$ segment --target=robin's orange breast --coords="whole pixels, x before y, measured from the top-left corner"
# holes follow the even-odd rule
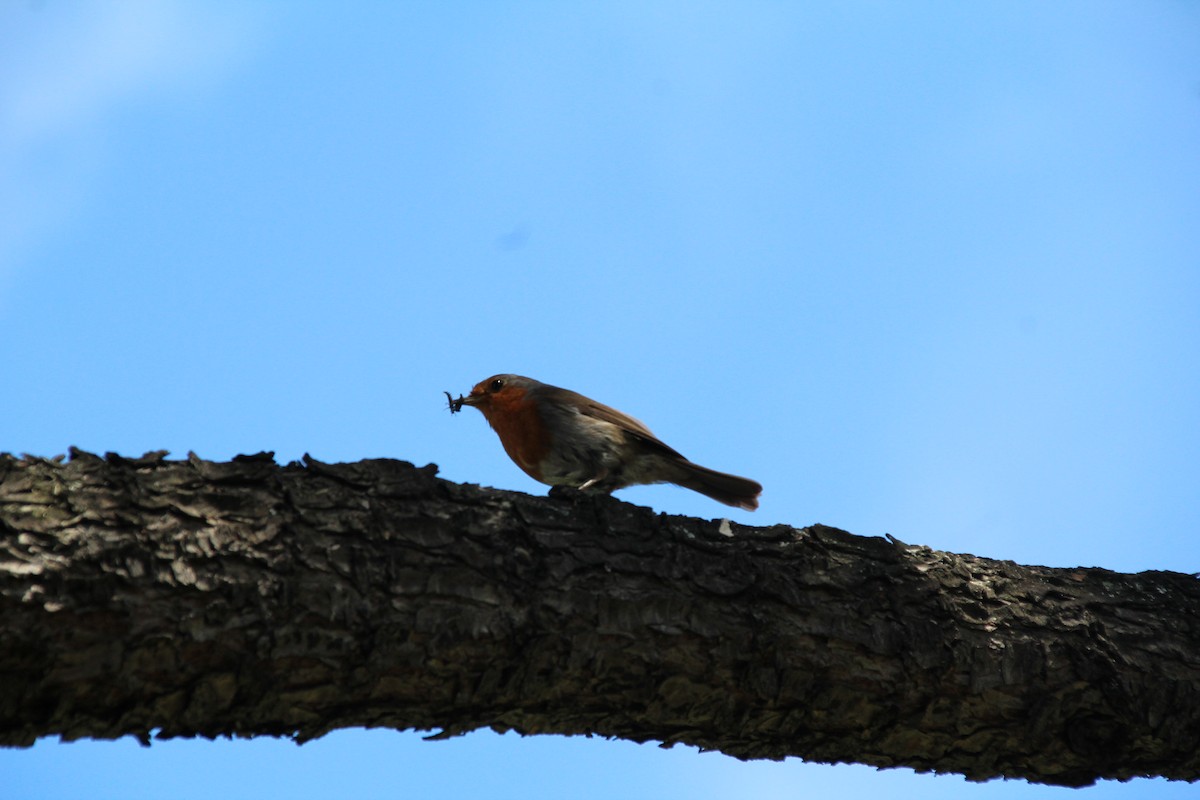
[[[549,453],[552,446],[551,438],[536,405],[524,390],[513,387],[503,389],[490,395],[486,406],[480,407],[492,428],[496,431],[507,454],[521,469],[536,480],[542,481],[540,465]]]

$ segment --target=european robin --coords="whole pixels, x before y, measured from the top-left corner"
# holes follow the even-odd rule
[[[762,486],[753,480],[708,469],[692,462],[657,438],[643,423],[619,411],[577,393],[517,375],[499,373],[475,385],[468,396],[449,400],[452,413],[467,405],[478,409],[497,433],[507,454],[529,477],[552,486],[565,486],[608,493],[631,485],[670,483],[694,490],[724,504],[755,511]]]

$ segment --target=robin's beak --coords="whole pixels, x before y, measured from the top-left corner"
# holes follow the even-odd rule
[[[465,405],[474,407],[479,405],[483,398],[483,395],[472,392],[472,394],[461,397],[459,401],[461,405]]]

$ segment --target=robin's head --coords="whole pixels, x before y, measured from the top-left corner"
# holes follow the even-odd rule
[[[498,374],[485,379],[474,386],[467,397],[463,398],[463,404],[477,408],[487,416],[494,410],[508,407],[525,400],[529,391],[540,385],[537,381],[526,377],[510,374]]]

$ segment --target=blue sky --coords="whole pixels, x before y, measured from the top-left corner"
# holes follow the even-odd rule
[[[217,459],[263,450],[336,462],[383,456],[439,465],[444,478],[537,493],[545,490],[512,466],[478,413],[446,414],[442,390],[459,393],[493,372],[518,372],[577,390],[635,415],[692,460],[763,482],[761,510],[732,516],[753,525],[822,523],[958,552],[1057,566],[1200,571],[1200,71],[1200,6],[1190,2],[766,3],[94,3],[10,1],[0,5],[0,354],[5,386],[0,449],[51,456],[72,446],[131,455],[162,448]],[[1064,797],[1067,790],[799,762],[759,763],[621,742],[483,733],[432,744],[411,733],[346,731],[300,748],[286,741],[42,742],[29,751],[0,751],[5,797],[493,796],[660,797]],[[713,517],[728,509],[675,487],[639,487],[620,496],[666,512]],[[1139,780],[1087,790],[1089,798],[1182,797],[1194,787]]]

